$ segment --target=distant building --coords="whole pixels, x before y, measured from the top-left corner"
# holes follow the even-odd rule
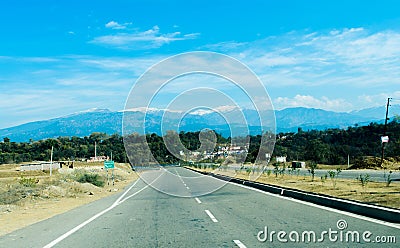
[[[97,156],[95,157],[89,157],[91,158],[86,161],[88,162],[102,162],[110,159],[109,158],[108,156]]]
[[[276,157],[276,162],[285,163],[287,162],[286,158],[288,157],[285,156],[278,156],[280,157]]]
[[[191,152],[192,155],[197,157],[198,156],[200,155],[200,152],[196,151]]]
[[[52,168],[53,169],[60,169],[61,167],[60,163],[58,162],[52,162],[54,163],[48,162],[34,162],[36,163],[22,164],[20,166],[20,171],[25,171],[42,170],[50,170],[50,164]]]

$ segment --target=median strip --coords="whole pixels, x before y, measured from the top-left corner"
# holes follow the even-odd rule
[[[205,211],[209,217],[210,217],[212,221],[216,223],[217,222],[219,221],[214,217],[214,216],[209,210],[205,210]]]

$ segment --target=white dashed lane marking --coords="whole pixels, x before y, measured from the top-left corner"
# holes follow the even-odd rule
[[[234,243],[240,248],[246,248],[246,246],[239,240],[233,240]]]
[[[209,217],[210,217],[212,221],[216,223],[217,222],[219,221],[214,217],[214,216],[209,210],[205,210],[205,211]]]

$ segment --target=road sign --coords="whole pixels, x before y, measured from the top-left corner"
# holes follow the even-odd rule
[[[114,169],[114,161],[104,161],[104,168],[107,169]]]
[[[107,183],[109,186],[109,174],[108,169],[112,169],[112,176],[111,174],[113,184],[114,186],[114,161],[104,161],[104,168],[106,169],[107,177]]]
[[[388,143],[389,141],[389,137],[387,136],[381,136],[381,139],[382,143]]]

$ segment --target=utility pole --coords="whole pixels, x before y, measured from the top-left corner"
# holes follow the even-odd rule
[[[52,176],[52,172],[53,162],[53,152],[54,148],[52,145],[51,152],[51,157],[50,161],[51,159],[50,164],[50,178]]]
[[[390,100],[393,98],[387,98],[386,112],[385,119],[384,129],[383,136],[386,136],[387,128],[387,122],[389,118],[388,117],[388,113],[390,104]],[[382,145],[381,162],[381,166],[383,165],[384,157],[384,150],[386,142],[383,142],[382,140]]]

